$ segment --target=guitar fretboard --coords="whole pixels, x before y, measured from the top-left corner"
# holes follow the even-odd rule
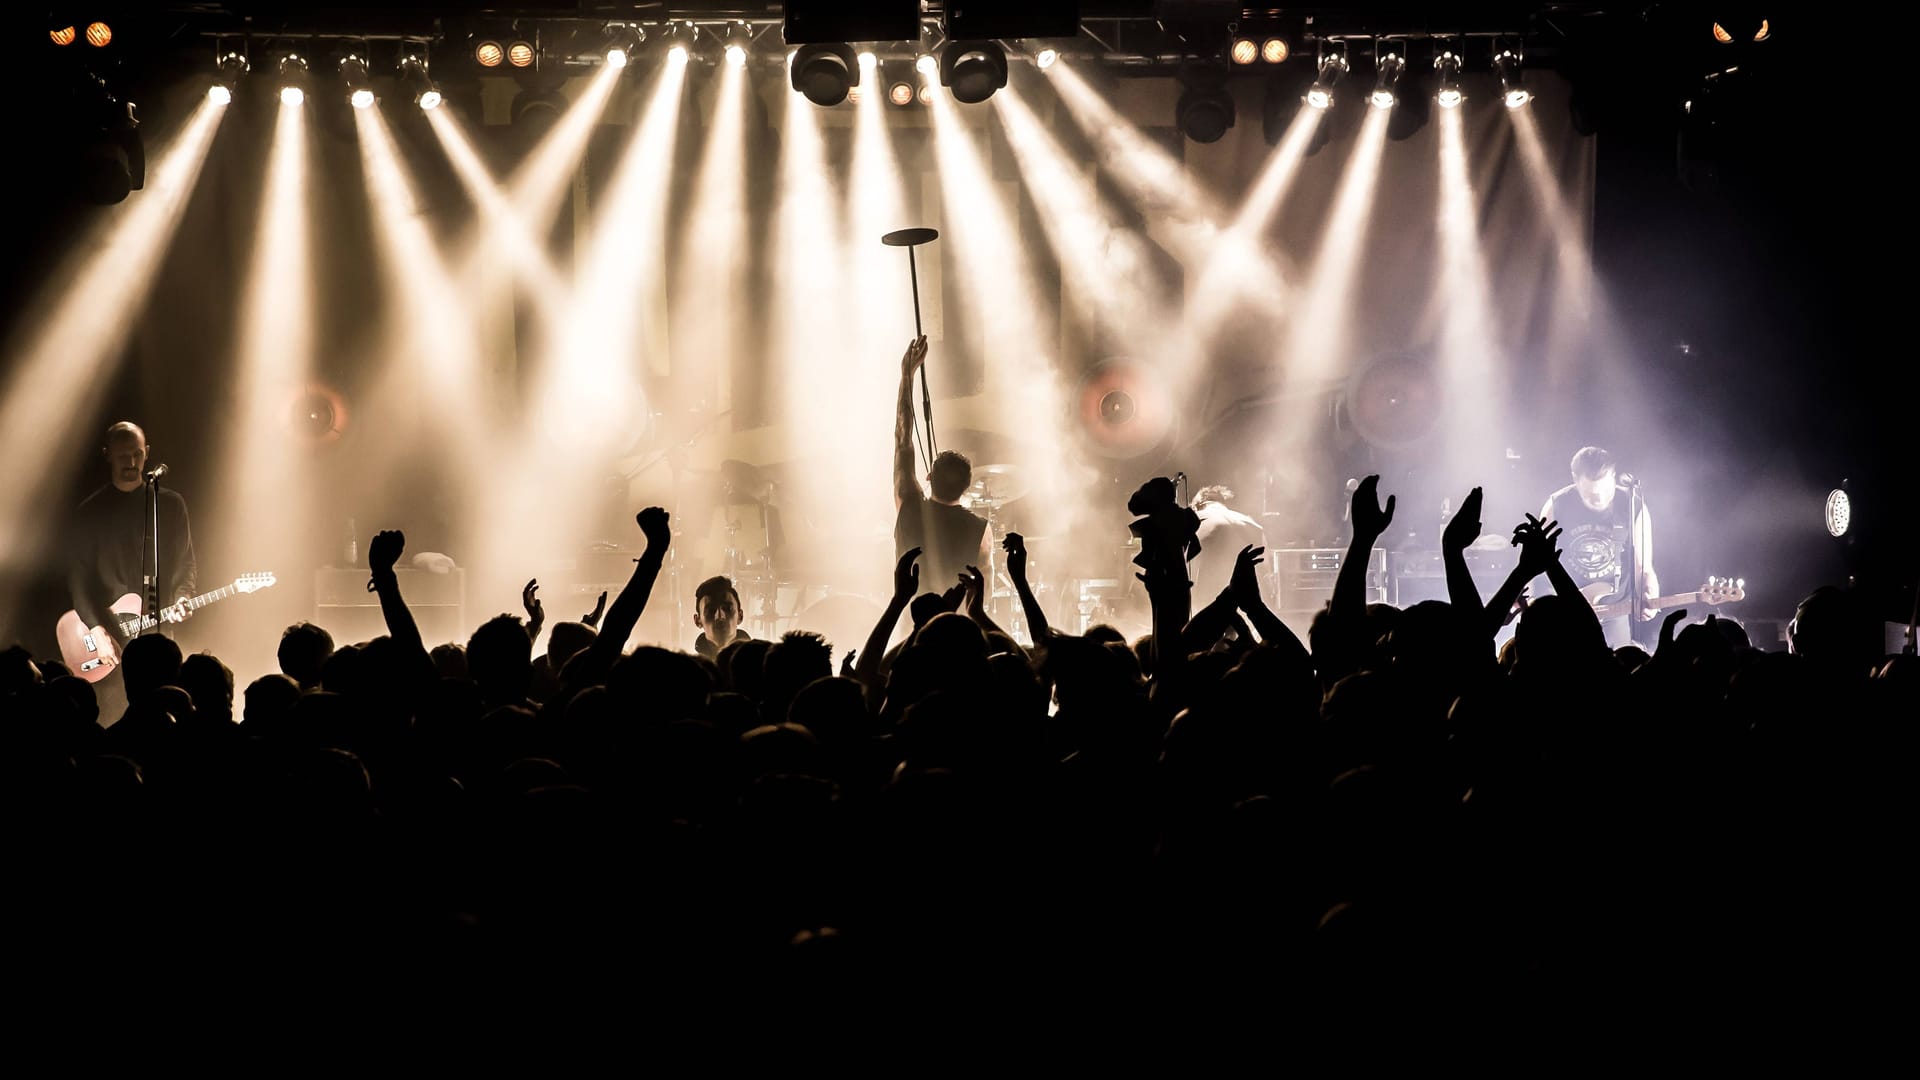
[[[236,581],[218,589],[189,598],[185,602],[187,607],[194,610],[231,597],[240,592],[240,582]],[[130,636],[158,626],[162,620],[156,615],[149,614],[137,617],[126,617],[121,619],[121,624]]]

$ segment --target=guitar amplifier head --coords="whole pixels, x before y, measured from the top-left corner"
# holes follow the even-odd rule
[[[1327,548],[1269,550],[1268,557],[1274,562],[1277,599],[1276,611],[1299,613],[1317,611],[1330,601],[1346,553],[1343,549]],[[1374,548],[1370,552],[1366,574],[1366,603],[1389,603],[1389,579],[1387,571],[1387,554],[1384,548]]]

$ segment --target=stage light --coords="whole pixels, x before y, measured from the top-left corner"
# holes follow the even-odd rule
[[[878,62],[877,54],[871,50],[863,50],[858,55],[859,68],[863,75],[870,73],[876,69]]]
[[[860,83],[860,67],[850,46],[841,43],[804,45],[797,51],[790,65],[789,75],[791,87],[816,105],[824,107],[835,106],[847,100],[850,90]]]
[[[914,87],[907,81],[898,81],[891,84],[888,94],[890,102],[897,106],[907,106],[913,103],[915,94]]]
[[[1767,19],[1762,19],[1753,37],[1754,42],[1762,42],[1768,39],[1770,35],[1770,27]]]
[[[1435,59],[1436,87],[1435,102],[1444,108],[1455,108],[1465,100],[1460,85],[1461,58],[1450,50],[1443,50]]]
[[[997,90],[1007,84],[1008,72],[1005,51],[998,45],[989,41],[954,42],[947,44],[940,57],[941,82],[948,87],[957,101],[966,104],[978,104],[985,101]]]
[[[630,24],[609,23],[604,31],[608,41],[605,59],[608,66],[618,69],[626,67],[646,37],[644,29]]]
[[[1825,522],[1827,530],[1831,536],[1837,539],[1845,536],[1851,525],[1851,499],[1847,490],[1843,487],[1831,490],[1825,500]]]
[[[365,60],[358,54],[351,53],[341,58],[338,65],[339,75],[348,92],[350,104],[357,109],[370,108],[375,102],[375,97],[370,87],[368,66]]]
[[[424,53],[408,53],[401,56],[398,66],[402,85],[413,91],[416,104],[424,111],[429,111],[443,104],[444,96],[428,72],[428,61]]]
[[[729,44],[725,49],[724,56],[728,66],[737,68],[744,67],[747,57],[745,48],[738,44]]]
[[[1377,51],[1377,67],[1376,85],[1369,99],[1374,108],[1391,109],[1396,102],[1395,88],[1405,68],[1404,60],[1396,48],[1382,53]]]
[[[491,41],[482,41],[475,48],[475,60],[482,68],[497,68],[505,60],[505,52],[498,42]]]
[[[1753,42],[1764,42],[1770,35],[1770,27],[1767,19],[1760,19],[1756,22],[1745,20],[1735,22],[1731,31],[1721,22],[1712,22],[1712,36],[1719,44],[1732,44],[1746,34],[1746,27],[1750,25],[1754,27],[1750,37]]]
[[[96,47],[104,47],[111,43],[113,35],[110,26],[102,21],[96,21],[88,24],[85,31],[87,40],[90,45]]]
[[[229,48],[218,56],[216,62],[217,74],[215,83],[209,90],[209,100],[216,105],[225,105],[232,102],[240,77],[248,71],[249,65],[246,55],[236,48]]]
[[[669,48],[667,54],[670,64],[677,66],[683,66],[688,62],[690,54],[688,48],[681,44],[675,44]]]
[[[1043,71],[1048,69],[1058,60],[1059,54],[1057,50],[1049,47],[1040,49],[1035,56],[1036,65],[1038,69]]]
[[[1235,107],[1233,99],[1221,82],[1205,76],[1194,76],[1177,101],[1175,114],[1176,126],[1187,138],[1199,143],[1217,142],[1235,124]]]
[[[293,52],[281,57],[278,66],[278,73],[281,86],[280,99],[283,105],[298,106],[304,103],[304,87],[308,79],[308,64],[304,58]]]
[[[1229,52],[1231,60],[1235,65],[1252,65],[1260,58],[1260,46],[1250,38],[1234,38]]]
[[[1716,22],[1712,24],[1712,33],[1715,40],[1722,44],[1731,44],[1734,40],[1733,35],[1723,28],[1721,24]]]
[[[1522,54],[1518,46],[1500,48],[1494,59],[1494,67],[1502,85],[1502,99],[1507,108],[1516,109],[1528,105],[1532,95],[1521,85],[1521,70]]]
[[[1266,63],[1277,64],[1285,62],[1291,55],[1290,47],[1284,39],[1276,37],[1265,39],[1261,48],[1261,57]]]
[[[1341,78],[1349,69],[1344,42],[1333,42],[1334,50],[1323,53],[1319,60],[1316,76],[1305,97],[1306,104],[1315,109],[1324,110],[1330,108],[1334,101],[1334,89]]]
[[[923,53],[918,56],[915,62],[915,69],[923,75],[934,75],[938,69],[938,63],[932,55]]]
[[[60,28],[49,29],[49,36],[53,44],[64,47],[72,44],[77,38],[76,28],[70,25]]]
[[[921,105],[930,107],[933,99],[933,89],[931,84],[923,84],[919,90],[917,96]]]
[[[515,41],[510,44],[507,50],[507,57],[508,63],[517,68],[526,68],[533,64],[535,57],[534,47],[527,41]]]

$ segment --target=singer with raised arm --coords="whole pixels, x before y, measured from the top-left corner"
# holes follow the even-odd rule
[[[912,394],[913,378],[926,357],[927,342],[923,335],[909,345],[903,357],[896,407],[894,481],[897,512],[895,528],[896,559],[912,549],[920,548],[920,586],[936,593],[960,581],[970,565],[986,565],[987,521],[958,504],[972,482],[972,464],[964,455],[950,451],[937,453],[925,477],[928,489],[924,493],[915,472],[915,416]]]
[[[1602,447],[1582,447],[1571,459],[1572,483],[1550,494],[1541,512],[1542,522],[1558,522],[1564,534],[1559,542],[1566,554],[1567,569],[1588,600],[1597,605],[1617,604],[1635,595],[1641,601],[1638,621],[1628,613],[1601,621],[1608,645],[1615,647],[1633,642],[1633,623],[1655,619],[1658,611],[1647,604],[1659,595],[1659,580],[1654,568],[1650,519],[1633,477],[1618,471],[1614,456]]]

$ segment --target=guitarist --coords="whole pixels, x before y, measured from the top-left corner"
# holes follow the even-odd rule
[[[90,494],[78,507],[71,530],[69,583],[74,607],[84,627],[104,626],[115,641],[116,650],[126,643],[119,624],[109,613],[109,606],[126,593],[143,594],[144,540],[147,505],[144,492],[148,447],[143,428],[124,420],[107,429],[103,453],[110,470],[109,482]],[[174,603],[162,613],[169,622],[183,621],[191,612],[184,601],[195,594],[197,564],[191,538],[187,506],[180,493],[156,486],[160,560],[159,596]],[[119,679],[111,677],[96,688],[114,685],[117,694]],[[103,700],[102,718],[110,716]]]
[[[1571,458],[1572,483],[1552,493],[1542,509],[1543,521],[1558,521],[1562,528],[1567,570],[1593,603],[1614,603],[1636,594],[1643,603],[1659,595],[1659,583],[1653,564],[1650,522],[1644,503],[1631,496],[1632,478],[1618,474],[1613,456],[1604,448],[1587,445]],[[1601,621],[1609,647],[1631,643],[1634,619],[1624,615]],[[1640,622],[1654,618],[1658,612],[1643,605]]]

